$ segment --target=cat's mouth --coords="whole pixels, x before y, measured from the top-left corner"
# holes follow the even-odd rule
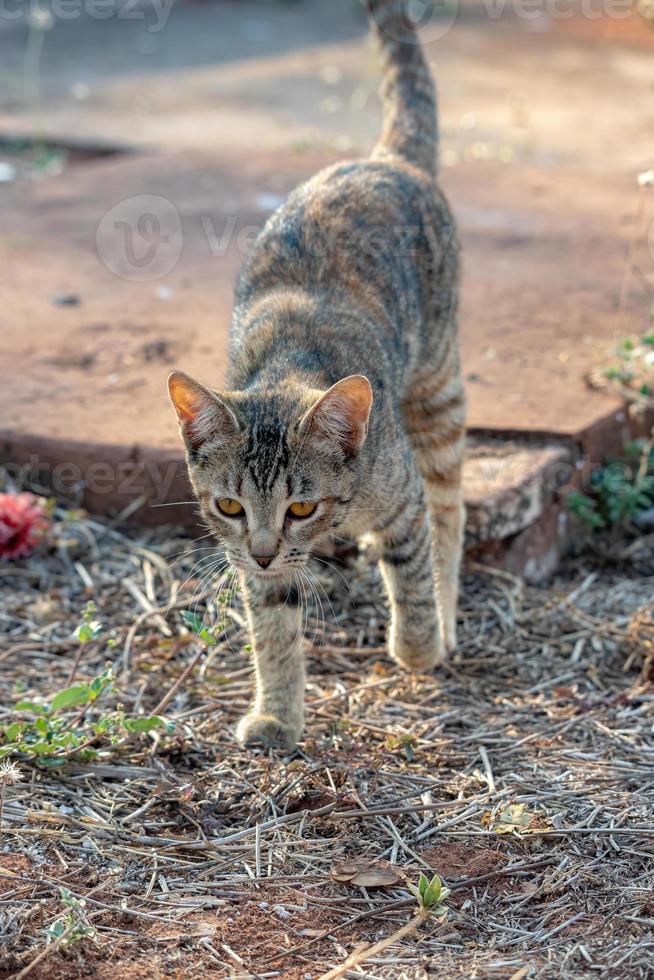
[[[268,567],[262,567],[252,560],[230,556],[229,560],[234,567],[245,573],[249,576],[253,576],[261,580],[267,580],[290,576],[294,571],[304,567],[307,563],[308,559],[299,560],[295,558],[276,564],[274,560]]]
[[[283,562],[278,565],[273,565],[266,568],[248,564],[247,571],[256,575],[256,577],[263,579],[268,579],[276,577],[289,576],[295,571],[306,566],[307,560],[300,560],[294,559],[292,560]]]

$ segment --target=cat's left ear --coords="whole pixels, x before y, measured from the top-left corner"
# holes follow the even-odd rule
[[[220,397],[209,389],[182,372],[173,371],[168,378],[168,391],[179,421],[181,433],[189,451],[196,452],[206,440],[217,438],[225,440],[239,434],[239,425],[232,411]]]
[[[300,424],[300,431],[335,444],[347,455],[355,455],[364,443],[367,433],[369,416],[373,400],[372,388],[367,378],[361,375],[352,375],[336,383],[321,396],[305,415]]]

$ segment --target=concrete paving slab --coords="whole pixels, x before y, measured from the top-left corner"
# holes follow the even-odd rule
[[[570,451],[561,446],[530,447],[499,440],[480,442],[471,439],[468,449],[464,480],[467,515],[466,531],[470,547],[504,539],[518,534],[539,521],[560,489],[571,484],[576,461]]]
[[[174,364],[219,387],[224,377],[233,281],[247,249],[248,237],[294,184],[328,159],[314,154],[262,154],[248,160],[217,160],[182,153],[165,156],[133,156],[74,167],[58,178],[2,188],[5,203],[0,248],[5,274],[0,315],[8,377],[0,394],[0,429],[42,436],[172,447],[178,437],[162,391],[166,373]],[[629,180],[598,176],[590,189],[583,174],[558,171],[554,180],[523,169],[520,181],[495,163],[478,163],[447,172],[446,185],[459,216],[465,261],[461,334],[471,429],[561,435],[581,441],[597,422],[619,407],[613,400],[588,389],[583,378],[607,353],[616,336],[618,307],[635,196]],[[146,256],[147,241],[139,237],[138,224],[153,207],[162,223],[179,221],[179,249],[174,236],[150,268],[130,265],[130,247]],[[646,323],[647,282],[636,282],[624,312],[626,329]],[[61,294],[78,297],[76,305],[56,305]]]

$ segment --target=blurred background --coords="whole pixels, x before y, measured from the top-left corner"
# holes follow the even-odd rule
[[[358,0],[0,0],[0,238],[3,383],[0,387],[0,439],[4,460],[47,467],[72,463],[70,486],[81,487],[89,462],[107,462],[106,483],[84,491],[86,505],[100,510],[129,505],[134,462],[180,460],[179,436],[164,392],[167,372],[177,366],[218,387],[224,378],[233,281],[256,232],[295,184],[334,159],[366,155],[380,128],[378,64]],[[462,343],[472,433],[563,437],[601,455],[620,411],[615,397],[590,390],[585,378],[619,336],[646,328],[651,313],[654,278],[654,217],[647,175],[654,163],[654,10],[621,0],[462,0],[440,4],[424,18],[423,43],[438,82],[441,120],[441,180],[457,215],[464,247]],[[157,490],[159,500],[182,499],[179,474]]]

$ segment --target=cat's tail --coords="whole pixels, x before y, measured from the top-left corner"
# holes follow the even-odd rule
[[[409,0],[364,0],[382,54],[383,66],[382,98],[384,107],[382,136],[373,152],[373,158],[401,157],[432,175],[436,173],[438,130],[436,96],[433,77],[424,57],[415,26],[408,13]]]

